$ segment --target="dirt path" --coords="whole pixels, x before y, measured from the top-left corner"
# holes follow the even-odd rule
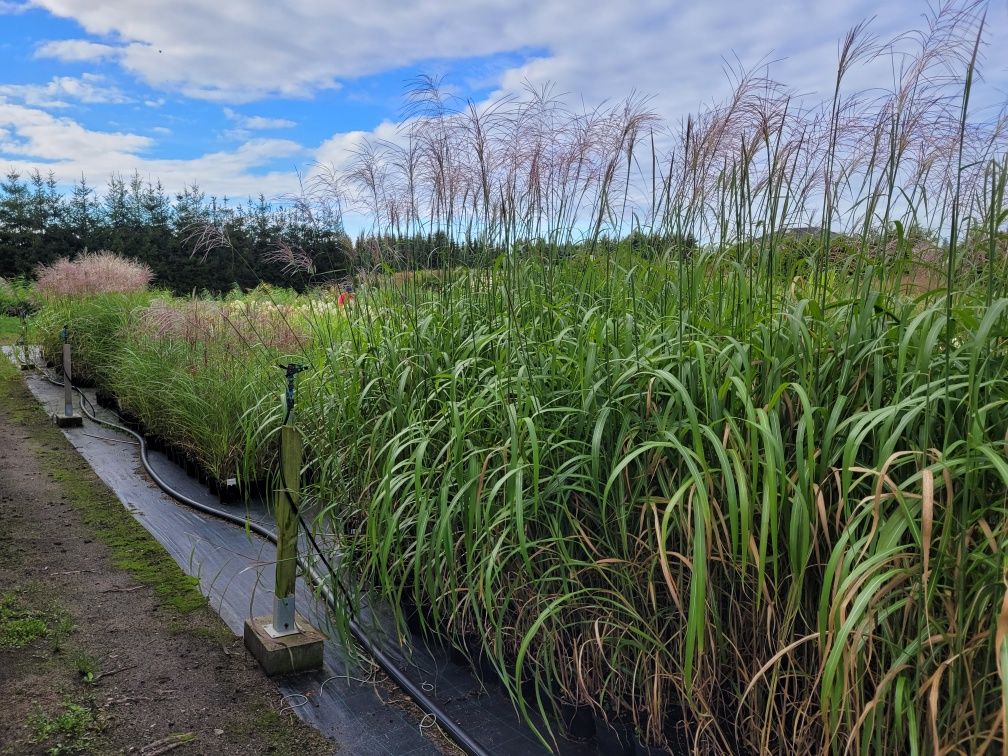
[[[282,708],[276,688],[244,653],[242,644],[206,606],[195,585],[111,494],[43,413],[12,366],[0,356],[0,754],[132,753],[143,754],[329,754],[339,748]]]

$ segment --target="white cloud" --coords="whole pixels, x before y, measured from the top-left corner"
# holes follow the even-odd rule
[[[878,14],[872,28],[884,38],[920,24],[926,0],[881,5],[867,0],[777,0],[754,9],[745,2],[688,3],[683,0],[644,0],[628,5],[588,0],[489,0],[478,5],[437,0],[350,2],[346,0],[302,0],[295,4],[245,0],[211,3],[200,0],[158,0],[110,4],[105,0],[35,0],[35,4],[80,24],[88,38],[47,42],[36,49],[37,56],[72,62],[112,62],[147,83],[169,92],[236,105],[271,96],[307,96],[362,76],[437,59],[454,59],[533,49],[536,57],[503,71],[481,72],[474,78],[505,93],[551,81],[575,103],[583,97],[587,107],[635,92],[653,96],[652,107],[671,123],[707,102],[721,100],[729,88],[723,70],[737,58],[745,66],[776,58],[771,74],[801,92],[828,93],[834,75],[838,39],[857,21]],[[144,157],[156,145],[123,141],[137,135],[90,132],[98,144],[111,137],[109,151],[103,157],[88,149],[81,156],[69,149],[69,139],[49,149],[60,170],[98,180],[112,171],[136,170],[162,178],[169,187],[196,180],[212,191],[243,195],[261,190],[273,196],[295,188],[294,167],[314,161],[345,164],[365,138],[394,138],[394,125],[385,122],[370,130],[336,134],[313,150],[289,140],[252,140],[253,131],[294,127],[292,121],[225,111],[235,127],[225,135],[243,143],[239,148],[176,161]],[[990,13],[990,39],[1008,35],[1008,14],[1002,9]],[[0,117],[0,141],[24,145],[26,137]],[[852,73],[851,87],[886,84],[867,68]],[[1004,89],[1008,74],[1005,63],[991,59],[990,82]],[[289,158],[290,170],[263,173],[260,169]],[[145,105],[160,108],[165,98],[150,98]],[[20,152],[17,159],[29,161],[32,153]]]
[[[143,177],[161,181],[169,191],[179,190],[190,183],[199,183],[207,192],[239,197],[262,191],[269,196],[276,196],[296,190],[297,180],[294,167],[311,159],[311,153],[295,141],[278,139],[252,139],[234,149],[209,153],[190,159],[173,159],[149,157],[155,142],[151,137],[131,133],[90,130],[71,119],[58,117],[43,110],[5,101],[0,97],[0,165],[25,173],[34,169],[53,172],[59,182],[68,185],[84,175],[92,184],[102,184],[111,174],[139,172]],[[281,168],[268,169],[278,161],[290,161]],[[152,127],[151,132],[162,134],[168,130],[163,127]]]
[[[77,39],[73,40],[57,40],[44,43],[37,47],[35,51],[35,58],[52,58],[66,62],[95,62],[105,59],[114,58],[121,55],[121,49],[110,45],[97,43],[85,40]]]
[[[259,116],[247,116],[239,113],[230,108],[224,108],[224,113],[227,118],[236,124],[239,129],[256,130],[271,130],[292,128],[297,125],[294,121],[288,119],[278,118],[271,118]]]
[[[122,40],[116,52],[122,65],[152,85],[175,89],[191,96],[236,102],[252,100],[265,95],[305,96],[338,85],[340,79],[375,73],[423,59],[475,56],[549,42],[538,3],[533,0],[496,1],[487,5],[449,4],[434,0],[406,3],[390,0],[367,3],[326,0],[306,0],[295,5],[237,0],[225,3],[206,3],[201,0],[152,0],[126,8],[113,6],[102,0],[36,0],[56,15],[75,19],[89,34]],[[65,52],[45,46],[39,52]]]
[[[69,101],[91,104],[127,103],[130,99],[117,87],[108,83],[103,76],[84,72],[80,77],[62,76],[54,77],[46,84],[0,84],[0,96],[12,100],[16,100],[33,107],[48,108],[64,108],[70,105]]]
[[[398,125],[389,121],[384,121],[373,129],[368,131],[360,130],[338,133],[323,141],[313,153],[315,162],[321,165],[332,166],[338,169],[345,169],[354,157],[357,151],[369,140],[376,142],[401,142],[401,133]]]
[[[877,14],[875,28],[886,36],[920,24],[926,1],[882,4],[865,0],[783,0],[761,5],[756,13],[748,2],[696,3],[642,0],[629,5],[597,0],[492,0],[482,3],[452,3],[439,0],[352,2],[345,0],[305,0],[296,4],[244,0],[208,4],[200,0],[148,0],[125,7],[102,0],[35,0],[56,15],[75,19],[89,34],[116,41],[114,45],[69,39],[41,46],[38,54],[78,60],[112,56],[127,70],[151,84],[191,96],[230,102],[245,102],[272,95],[307,96],[345,80],[433,59],[454,59],[531,49],[545,51],[539,58],[504,75],[506,86],[523,78],[556,80],[560,90],[584,95],[590,101],[623,96],[631,90],[657,95],[661,103],[678,108],[684,102],[691,109],[723,92],[722,57],[737,53],[743,65],[753,65],[769,54],[786,57],[778,67],[781,78],[801,89],[828,89],[836,56],[836,41],[855,22]],[[991,13],[992,39],[1006,27],[1005,12]]]
[[[16,2],[9,0],[0,0],[0,15],[12,15],[22,13],[28,10],[30,6],[27,2]]]
[[[46,161],[104,162],[108,165],[133,156],[151,146],[151,140],[147,137],[121,132],[105,132],[88,130],[72,119],[57,117],[43,110],[0,100],[0,127],[7,129],[8,136],[0,146],[0,151],[17,157]]]

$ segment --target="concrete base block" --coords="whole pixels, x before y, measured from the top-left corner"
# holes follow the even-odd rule
[[[321,667],[323,660],[323,645],[325,637],[301,615],[296,614],[296,623],[302,632],[273,639],[264,628],[272,622],[272,616],[263,616],[246,619],[244,626],[244,643],[249,652],[255,657],[267,675],[274,675],[302,671]]]
[[[57,426],[61,428],[71,428],[82,427],[83,423],[83,418],[79,415],[73,415],[69,416],[56,414],[55,418]]]

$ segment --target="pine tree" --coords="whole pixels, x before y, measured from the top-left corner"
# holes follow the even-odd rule
[[[27,185],[16,171],[10,171],[6,176],[6,180],[0,183],[0,277],[10,278],[28,273],[35,263],[31,256],[31,224],[29,208],[29,195]]]

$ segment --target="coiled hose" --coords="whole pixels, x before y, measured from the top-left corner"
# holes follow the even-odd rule
[[[469,756],[491,756],[487,750],[448,716],[423,690],[400,671],[392,659],[366,636],[352,615],[353,605],[348,602],[347,609],[352,613],[348,620],[348,627],[354,639],[390,678],[426,713],[431,716],[444,732]],[[81,413],[94,423],[127,433],[138,440],[141,462],[148,475],[163,492],[183,505],[249,530],[276,545],[277,539],[274,533],[267,528],[234,514],[197,501],[174,489],[154,470],[148,458],[145,438],[140,434],[122,425],[98,418],[94,412],[87,409],[91,402],[78,387],[71,385],[81,398]],[[296,562],[316,586],[332,611],[339,611],[336,598],[322,575],[299,555]],[[331,565],[298,511],[298,516],[313,548],[326,565],[335,583],[339,584]],[[42,375],[51,383],[62,386],[63,382],[52,378],[42,370]]]

